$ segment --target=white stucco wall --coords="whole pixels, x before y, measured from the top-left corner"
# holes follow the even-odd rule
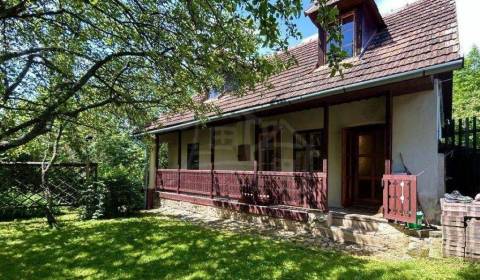
[[[417,185],[420,202],[428,218],[433,219],[438,218],[438,200],[444,191],[443,155],[438,154],[437,119],[437,99],[433,90],[395,97],[393,98],[392,141],[392,166],[393,172],[404,172],[400,158],[400,152],[408,169],[414,174],[422,174],[418,177]]]
[[[328,193],[328,202],[330,207],[341,207],[342,164],[342,128],[385,123],[385,97],[378,97],[355,102],[345,103],[329,107],[329,125],[328,180],[329,184]]]
[[[222,170],[253,170],[255,145],[254,144],[254,120],[252,119],[233,123],[216,127],[215,164],[215,169]],[[312,109],[268,117],[260,119],[260,127],[264,128],[272,125],[279,126],[281,130],[282,154],[282,171],[293,171],[293,136],[295,131],[299,131],[323,128],[323,108],[316,108]],[[182,168],[186,168],[187,160],[187,144],[192,143],[200,143],[200,169],[210,169],[210,128],[198,128],[188,130],[182,132]],[[160,135],[160,142],[168,144],[168,168],[177,168],[178,142],[178,136],[176,132],[171,133]],[[250,144],[250,161],[238,161],[238,145],[242,144]]]

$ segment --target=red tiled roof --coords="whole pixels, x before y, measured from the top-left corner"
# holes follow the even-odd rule
[[[225,95],[216,100],[215,104],[225,113],[260,105],[264,105],[290,98],[323,91],[351,84],[389,76],[444,63],[460,59],[455,4],[455,0],[420,0],[399,11],[384,17],[386,27],[375,34],[367,48],[361,55],[351,59],[353,66],[345,71],[343,79],[338,76],[330,77],[330,69],[325,65],[316,69],[317,57],[317,40],[315,39],[295,47],[290,51],[299,63],[286,70],[270,78],[269,82],[274,86],[270,89],[262,85],[257,86],[255,90],[241,97]],[[162,127],[170,126],[194,120],[193,113],[163,116],[146,128],[147,131]]]

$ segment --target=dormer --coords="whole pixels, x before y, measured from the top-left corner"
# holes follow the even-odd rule
[[[344,39],[340,43],[342,50],[346,51],[350,58],[359,55],[367,45],[372,36],[379,30],[386,26],[374,0],[329,0],[326,5],[335,6],[339,11],[339,21],[342,27],[341,29]],[[325,64],[328,47],[326,43],[327,35],[317,21],[318,9],[318,5],[314,4],[304,12],[318,28],[319,43],[318,50],[318,66]]]

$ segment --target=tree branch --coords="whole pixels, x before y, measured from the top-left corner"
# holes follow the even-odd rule
[[[28,58],[27,62],[15,80],[15,82],[11,85],[7,87],[4,93],[3,99],[4,101],[8,100],[10,96],[17,87],[23,80],[26,75],[30,69],[31,65],[33,64],[34,60],[33,60],[35,56],[34,55],[30,55]]]

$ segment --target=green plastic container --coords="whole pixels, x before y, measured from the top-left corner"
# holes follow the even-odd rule
[[[422,211],[418,211],[417,213],[416,211],[416,219],[415,223],[408,223],[408,228],[418,230],[422,229],[423,222],[424,218],[424,215]]]

